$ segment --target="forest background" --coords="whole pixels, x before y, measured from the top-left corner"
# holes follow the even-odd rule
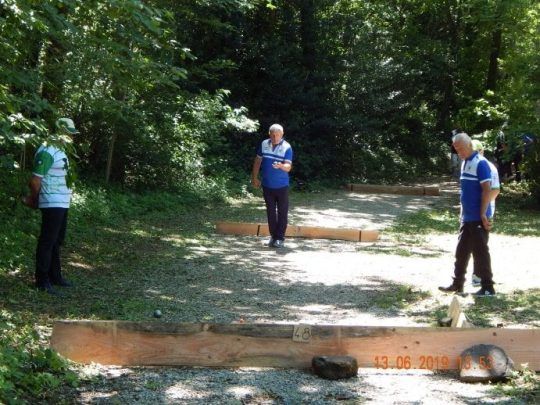
[[[206,190],[218,194],[236,184],[244,184],[257,146],[273,122],[282,123],[295,151],[295,180],[380,181],[391,182],[433,172],[446,171],[451,129],[458,127],[486,141],[490,150],[502,125],[509,140],[524,133],[538,134],[540,119],[539,4],[531,0],[398,0],[340,1],[318,0],[269,1],[225,0],[217,1],[115,0],[62,1],[4,0],[0,2],[0,102],[1,200],[12,198],[14,187],[20,187],[20,173],[31,166],[34,147],[54,131],[54,120],[62,115],[72,117],[81,133],[74,142],[80,176],[121,184],[130,189]]]
[[[180,200],[219,199],[248,192],[249,174],[257,146],[266,136],[268,127],[277,121],[285,127],[285,136],[295,149],[293,187],[322,183],[335,185],[350,182],[396,183],[449,172],[450,130],[458,127],[484,142],[491,153],[502,127],[512,149],[517,149],[523,134],[540,134],[540,3],[534,0],[89,0],[0,0],[0,245],[0,278],[13,277],[30,264],[38,221],[35,217],[28,226],[28,214],[18,200],[26,191],[35,148],[45,140],[55,142],[54,120],[65,115],[72,118],[80,132],[68,150],[79,177],[76,184],[86,197],[101,195],[99,190],[112,189],[127,193],[174,193]],[[12,325],[32,325],[28,318],[17,323],[12,314],[1,312],[0,329],[14,332],[0,346],[3,362],[12,366],[0,369],[0,397],[17,392],[28,392],[53,382],[42,375],[33,380],[27,366],[56,367],[50,352],[27,348],[33,340]],[[540,152],[538,147],[526,156],[527,179],[522,184],[523,195],[540,203]]]

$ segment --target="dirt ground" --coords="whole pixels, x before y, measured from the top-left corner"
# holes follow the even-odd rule
[[[427,315],[435,308],[449,304],[452,298],[437,291],[437,286],[450,284],[457,234],[430,235],[422,246],[413,248],[415,254],[407,256],[393,254],[391,248],[396,242],[384,236],[384,230],[401,214],[435,206],[442,203],[459,204],[455,183],[442,183],[443,195],[437,197],[361,194],[336,191],[335,196],[322,200],[315,195],[310,203],[291,207],[290,223],[312,225],[381,230],[381,241],[370,243],[322,240],[288,239],[284,250],[269,249],[262,238],[214,235],[209,241],[182,240],[171,234],[170,242],[187,244],[189,255],[178,259],[181,270],[165,285],[148,285],[145,293],[171,297],[171,307],[163,309],[165,321],[198,322],[202,321],[221,322],[286,323],[331,324],[377,326],[421,326],[430,321]],[[106,367],[94,364],[81,369],[90,379],[74,393],[76,402],[89,404],[104,403],[183,403],[292,404],[363,403],[436,404],[507,403],[508,399],[495,394],[491,385],[460,383],[454,374],[415,371],[360,369],[357,378],[340,381],[321,380],[308,371],[265,369],[147,368]],[[497,291],[503,293],[525,288],[540,288],[540,280],[529,254],[540,246],[540,239],[492,234],[490,244]],[[430,294],[427,298],[419,301],[412,309],[417,316],[411,316],[411,308],[404,309],[397,306],[382,308],[375,304],[404,284]],[[465,305],[474,305],[472,298],[464,301]]]

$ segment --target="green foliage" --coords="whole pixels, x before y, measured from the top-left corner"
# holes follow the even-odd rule
[[[539,320],[540,318],[540,289],[531,289],[522,291],[515,291],[510,294],[501,294],[489,300],[479,300],[467,311],[467,315],[475,326],[493,326],[493,317],[495,316],[504,322],[508,322],[514,324],[530,324],[540,326]]]
[[[532,404],[540,402],[540,378],[536,372],[527,368],[523,368],[525,369],[512,371],[509,382],[497,384],[493,390],[496,394],[508,396],[516,403],[528,403]]]
[[[227,150],[227,139],[224,134],[228,131],[254,131],[257,127],[257,123],[247,118],[245,109],[233,109],[224,103],[227,93],[222,91],[213,96],[206,93],[178,103],[183,107],[170,116],[166,117],[159,127],[147,127],[137,142],[132,141],[126,146],[128,158],[125,167],[129,173],[124,180],[126,185],[135,189],[157,188],[174,190],[213,191],[218,195],[227,192],[224,187],[234,176],[234,172],[226,169],[231,166],[229,154],[219,154],[219,150]]]
[[[430,293],[423,291],[415,290],[412,286],[402,285],[393,289],[383,296],[375,299],[374,303],[379,307],[385,309],[393,308],[400,309],[404,308],[409,305],[418,301],[425,299],[430,296]]]
[[[459,212],[452,212],[448,210],[435,211],[429,210],[421,210],[421,211],[398,218],[395,224],[391,227],[390,231],[395,232],[414,235],[424,235],[435,232],[444,233],[452,233],[457,232],[459,225]]]
[[[42,400],[53,399],[58,389],[63,385],[75,386],[78,381],[76,374],[69,370],[67,362],[50,349],[41,346],[37,332],[25,322],[24,322],[3,309],[0,313],[0,333],[3,337],[0,341],[0,401],[10,404],[19,404],[30,403],[34,400]]]
[[[26,195],[26,185],[29,174],[11,170],[11,168],[0,168],[0,221],[3,225],[0,229],[0,246],[3,253],[0,257],[0,273],[9,271],[16,272],[21,270],[33,258],[28,256],[28,252],[34,250],[35,239],[39,228],[37,211],[34,211],[24,206],[20,200],[21,196]]]
[[[424,210],[399,218],[389,231],[394,233],[410,235],[424,235],[435,232],[440,233],[457,233],[459,226],[459,211],[452,212],[444,209],[438,209],[436,210]],[[493,232],[511,235],[536,236],[540,236],[540,215],[538,211],[528,209],[524,209],[512,202],[511,197],[505,198],[504,190],[501,195],[497,200],[497,209],[494,224]],[[518,199],[520,204],[523,199]]]
[[[530,192],[537,206],[540,206],[540,142],[537,140],[528,153],[524,157],[524,169],[525,177],[527,180],[528,189]]]
[[[510,133],[540,131],[536,103],[539,94],[538,45],[539,5],[531,0],[481,2],[470,0],[457,3],[419,0],[400,2],[390,9],[383,0],[357,2],[351,0],[298,2],[254,0],[176,2],[168,0],[93,1],[7,0],[2,3],[0,33],[0,146],[3,164],[29,165],[21,151],[22,145],[37,146],[59,114],[72,116],[83,133],[74,141],[79,147],[81,172],[91,177],[105,177],[129,187],[175,189],[179,184],[218,183],[248,170],[255,148],[270,124],[281,121],[296,153],[293,175],[302,181],[320,179],[392,182],[446,170],[449,130],[458,125],[473,135],[495,130],[508,119]],[[250,134],[256,128],[247,116],[247,111],[261,123],[262,133],[257,138]]]

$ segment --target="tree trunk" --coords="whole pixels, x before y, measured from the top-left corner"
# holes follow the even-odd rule
[[[499,28],[493,32],[492,37],[492,41],[488,72],[486,82],[486,90],[490,90],[494,91],[496,89],[498,76],[498,62],[502,44],[502,30]]]
[[[106,183],[109,183],[112,169],[114,152],[115,145],[117,137],[117,134],[115,130],[112,135],[111,141],[110,141],[108,153],[106,171],[106,175],[105,179]]]
[[[46,40],[45,45],[44,56],[42,64],[43,77],[41,89],[41,97],[49,102],[50,106],[57,107],[61,104],[63,87],[65,76],[65,62],[67,51],[62,38],[62,27],[57,23],[51,33]],[[64,20],[66,17],[66,7],[58,4],[57,8],[58,16]],[[54,118],[50,110],[46,113],[44,118],[52,124]]]
[[[301,3],[300,16],[301,14],[301,27],[300,25],[303,65],[306,70],[308,75],[315,70],[316,64],[316,32],[315,9],[314,0],[303,0]]]

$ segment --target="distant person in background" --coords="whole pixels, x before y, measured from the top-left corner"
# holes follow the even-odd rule
[[[495,212],[495,198],[499,195],[500,191],[500,182],[498,173],[497,169],[493,163],[486,158],[491,170],[491,188],[490,197],[491,213],[493,218]],[[475,288],[481,286],[481,279],[478,275],[478,268],[479,266],[473,254],[474,268],[472,278],[472,284]],[[473,150],[478,152],[480,155],[484,156],[484,147],[481,141],[477,140],[472,140],[472,144]]]
[[[509,148],[504,132],[501,130],[497,136],[496,144],[495,155],[499,176],[501,181],[505,182],[511,177],[512,173],[511,166],[512,162],[509,156]]]
[[[454,129],[451,133],[451,142],[450,146],[451,150],[451,173],[454,178],[459,179],[460,173],[460,169],[461,161],[453,145],[452,139],[458,133],[462,131],[458,129]]]
[[[252,169],[252,185],[257,188],[261,186],[261,182],[258,177],[260,171],[262,175],[262,184],[263,192],[266,208],[269,231],[271,236],[267,246],[271,247],[280,248],[284,247],[285,234],[288,223],[288,215],[289,201],[288,197],[289,185],[289,173],[292,168],[293,151],[290,144],[283,139],[284,131],[282,126],[278,124],[273,124],[269,130],[269,139],[264,140],[258,148]]]
[[[534,145],[536,141],[536,137],[535,135],[526,133],[522,135],[524,154],[526,156],[531,153],[534,147]]]
[[[30,194],[22,200],[29,207],[41,210],[42,217],[41,228],[36,251],[36,259],[35,280],[37,288],[52,295],[59,295],[52,285],[68,287],[72,284],[62,276],[60,257],[60,247],[63,243],[66,233],[68,213],[71,199],[71,190],[68,186],[67,182],[69,163],[66,153],[58,145],[44,144],[37,149],[35,156],[32,176],[29,183]],[[56,128],[60,135],[69,136],[78,133],[72,120],[68,118],[61,118],[56,121]]]
[[[471,138],[464,132],[454,135],[453,144],[462,161],[460,180],[461,192],[460,232],[455,255],[454,276],[452,284],[447,287],[438,287],[443,292],[463,293],[466,272],[471,253],[475,259],[477,273],[481,280],[481,288],[473,295],[477,297],[487,297],[495,295],[491,266],[491,261],[488,244],[490,230],[492,226],[491,221],[491,169],[486,159],[473,149]]]
[[[515,181],[520,182],[522,178],[521,164],[524,158],[530,153],[533,148],[534,144],[534,136],[531,134],[524,134],[520,137],[519,142],[520,143],[517,147],[515,152],[513,161],[515,169]]]

